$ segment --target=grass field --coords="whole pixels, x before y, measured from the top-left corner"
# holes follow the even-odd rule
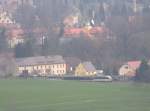
[[[0,111],[150,111],[150,84],[144,84],[138,85],[140,84],[124,83],[89,83],[85,82],[69,81],[64,81],[32,80],[0,80]]]

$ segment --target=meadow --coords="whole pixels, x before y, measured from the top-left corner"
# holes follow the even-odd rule
[[[92,83],[88,82],[72,81],[66,81],[34,80],[0,80],[0,111],[150,111],[150,84],[145,84],[125,83]]]

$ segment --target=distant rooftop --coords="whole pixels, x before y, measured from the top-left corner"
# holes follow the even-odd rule
[[[53,64],[58,64],[65,63],[65,62],[62,56],[58,55],[54,56],[42,56],[32,57],[22,58],[16,59],[16,64],[19,66],[25,66],[38,65]]]
[[[141,61],[129,61],[127,64],[132,68],[136,70],[137,69],[140,67],[141,63]]]
[[[82,63],[85,69],[90,72],[93,71],[93,72],[97,70],[96,69],[92,63],[90,62],[84,62]]]

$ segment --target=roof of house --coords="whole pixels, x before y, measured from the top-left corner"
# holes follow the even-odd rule
[[[128,63],[127,61],[127,65],[136,70],[137,69],[140,67],[141,61],[129,61]]]
[[[90,72],[93,71],[91,72],[96,71],[96,69],[94,65],[90,62],[84,62],[82,63],[85,69],[89,72]]]
[[[17,66],[25,66],[38,65],[53,64],[61,64],[65,63],[65,62],[62,56],[57,55],[55,56],[40,56],[34,57],[22,58],[16,59],[16,62]]]
[[[98,34],[96,33],[102,34],[103,33],[107,30],[103,27],[97,26],[98,27],[93,27],[89,28],[85,27],[79,28],[68,28],[64,29],[64,35],[67,37],[71,37],[75,36],[76,38],[77,34],[79,36],[81,34],[86,34],[84,35],[91,34]]]

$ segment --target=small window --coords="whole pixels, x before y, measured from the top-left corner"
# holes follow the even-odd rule
[[[46,67],[45,65],[42,66],[44,70]]]
[[[34,66],[34,70],[38,69],[36,68],[38,67]]]
[[[40,65],[39,67],[38,65],[38,69],[41,69]]]
[[[130,67],[126,66],[125,65],[125,69],[128,69]]]

